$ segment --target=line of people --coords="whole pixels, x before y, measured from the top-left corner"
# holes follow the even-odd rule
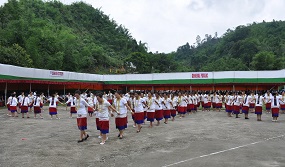
[[[272,112],[273,122],[276,122],[279,115],[279,109],[285,112],[285,95],[283,91],[281,95],[276,92],[270,93],[269,91],[264,95],[260,92],[256,94],[252,92],[226,92],[224,95],[219,92],[206,92],[202,93],[196,92],[148,92],[143,93],[139,92],[131,93],[131,92],[124,94],[120,91],[113,94],[111,92],[107,93],[98,93],[95,95],[91,93],[87,94],[76,91],[73,97],[69,92],[65,104],[70,107],[70,119],[74,113],[77,115],[77,125],[80,131],[80,142],[87,140],[89,136],[86,132],[87,126],[87,116],[91,117],[95,115],[97,128],[100,132],[99,138],[101,138],[100,144],[105,144],[109,130],[109,121],[110,117],[115,117],[115,123],[119,133],[118,138],[123,140],[124,132],[128,124],[128,112],[131,113],[134,122],[133,127],[137,127],[137,133],[140,132],[145,121],[149,121],[149,128],[152,128],[155,120],[158,127],[163,119],[166,125],[170,119],[174,121],[177,113],[181,119],[188,113],[195,112],[200,108],[203,112],[212,110],[219,112],[224,104],[227,113],[230,118],[234,113],[237,119],[242,112],[245,116],[245,119],[249,119],[248,112],[254,112],[257,116],[257,121],[261,121],[262,107],[266,106],[267,113]],[[12,117],[17,117],[17,112],[21,111],[23,119],[25,114],[29,117],[29,108],[34,110],[34,117],[36,118],[38,113],[42,119],[41,113],[44,103],[49,103],[49,114],[52,118],[56,115],[56,119],[60,119],[57,115],[57,104],[61,103],[58,94],[54,93],[48,100],[43,94],[34,96],[32,92],[28,95],[23,93],[16,99],[16,92],[9,97],[7,105]]]

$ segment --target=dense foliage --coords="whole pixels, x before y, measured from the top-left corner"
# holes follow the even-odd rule
[[[285,52],[285,22],[279,21],[275,21],[268,23],[262,23],[245,26],[240,26],[233,30],[229,30],[219,39],[215,33],[214,37],[206,34],[204,39],[197,35],[195,44],[191,45],[187,44],[178,48],[177,51],[168,54],[162,53],[152,53],[147,51],[146,43],[136,41],[131,35],[128,29],[123,26],[118,24],[102,11],[82,2],[77,2],[70,5],[65,5],[58,1],[52,1],[44,2],[40,0],[8,0],[0,9],[0,63],[11,64],[21,66],[48,69],[63,70],[94,73],[137,73],[193,71],[212,71],[235,70],[271,70],[284,68]]]
[[[219,39],[216,34],[214,37],[206,34],[204,39],[202,41],[200,36],[197,36],[196,40],[196,44],[191,46],[187,42],[187,44],[178,48],[175,57],[178,60],[182,60],[185,66],[192,71],[217,71],[240,70],[270,70],[285,69],[285,22],[272,20],[274,21],[269,23],[263,22],[258,24],[256,23],[246,26],[239,26],[234,30],[228,29],[226,33]]]

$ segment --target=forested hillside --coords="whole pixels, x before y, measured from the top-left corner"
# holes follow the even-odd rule
[[[216,34],[212,36],[206,34],[204,38],[197,36],[195,44],[189,45],[188,43],[180,47],[175,51],[171,53],[152,53],[147,51],[146,43],[138,41],[132,37],[128,29],[116,22],[102,11],[82,2],[74,3],[70,5],[65,5],[58,1],[54,1],[44,2],[40,0],[10,0],[0,7],[0,63],[11,64],[20,66],[59,70],[63,70],[94,73],[135,73],[168,72],[193,71],[214,71],[237,70],[272,70],[285,68],[285,22],[279,21],[256,23],[246,26],[239,26],[234,30],[229,30],[220,38]]]
[[[239,26],[234,30],[228,29],[226,33],[220,38],[206,34],[204,40],[199,36],[197,36],[195,45],[190,46],[188,43],[178,48],[175,54],[176,60],[182,60],[185,66],[186,66],[193,71],[217,71],[240,70],[270,70],[285,69],[285,21],[274,21],[272,22],[253,23],[247,26]]]
[[[0,32],[0,62],[5,63],[23,66],[50,69],[77,71],[86,72],[107,72],[112,67],[122,67],[124,63],[123,59],[133,52],[138,52],[147,53],[143,44],[136,41],[130,34],[128,30],[123,26],[118,24],[106,15],[99,9],[95,9],[91,6],[82,2],[74,3],[71,5],[65,5],[58,1],[44,2],[40,0],[10,0],[5,5],[0,8],[0,23],[1,27]]]

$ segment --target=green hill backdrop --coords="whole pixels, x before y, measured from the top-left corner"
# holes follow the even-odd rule
[[[0,63],[29,67],[58,70],[64,70],[80,72],[99,73],[140,73],[163,72],[200,71],[254,70],[273,70],[285,68],[285,22],[279,21],[256,23],[245,26],[239,26],[233,30],[229,29],[222,37],[218,37],[217,34],[212,35],[206,34],[205,37],[197,36],[195,44],[191,45],[187,43],[171,53],[152,53],[147,51],[146,43],[137,40],[132,37],[128,29],[118,23],[107,15],[102,11],[82,2],[74,3],[70,5],[65,5],[58,1],[44,2],[40,0],[10,0],[0,7]]]

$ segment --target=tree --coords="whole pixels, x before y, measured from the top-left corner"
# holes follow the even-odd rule
[[[141,73],[150,73],[152,68],[151,68],[149,60],[146,54],[144,54],[140,52],[134,52],[133,54],[132,52],[126,60],[127,64],[130,66],[132,63],[135,66],[135,68],[134,66],[136,72]]]
[[[10,47],[5,47],[0,45],[0,62],[6,64],[10,64],[20,66],[28,67],[32,67],[32,63],[33,63],[32,59],[30,57],[22,47],[17,44],[14,44]]]
[[[201,43],[201,37],[198,35],[197,34],[196,41],[197,46],[199,46]]]
[[[252,65],[255,70],[273,70],[278,68],[276,67],[275,66],[276,61],[275,63],[276,56],[273,52],[263,51],[258,53],[253,57]]]

